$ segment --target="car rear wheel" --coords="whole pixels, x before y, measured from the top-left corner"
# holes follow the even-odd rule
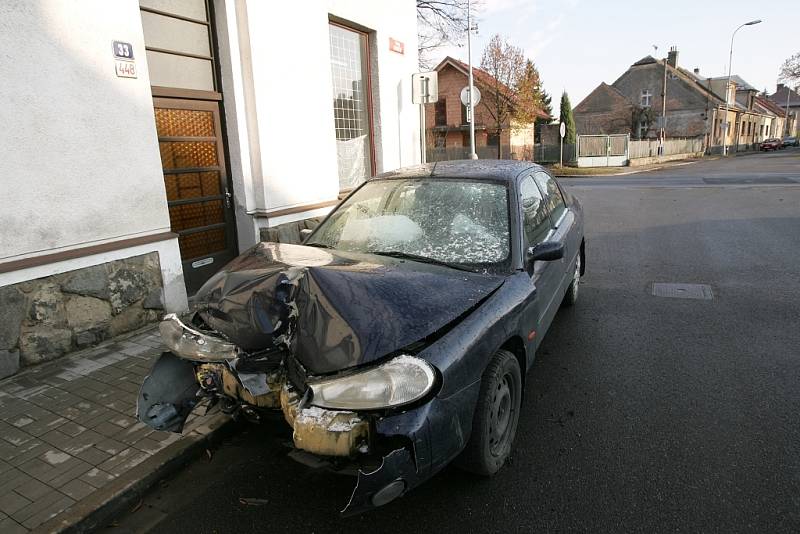
[[[457,461],[457,465],[463,469],[481,475],[490,476],[496,473],[509,457],[518,424],[522,389],[521,371],[516,357],[509,351],[499,350],[495,354],[483,374],[478,402],[473,420],[472,433],[466,447]]]
[[[579,286],[581,275],[582,252],[577,255],[576,263],[571,283],[564,297],[563,304],[566,306],[572,306],[577,302],[579,290]]]

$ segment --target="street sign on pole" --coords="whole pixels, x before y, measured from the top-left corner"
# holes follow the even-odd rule
[[[417,104],[426,104],[438,102],[438,74],[435,70],[430,72],[422,72],[412,74],[412,103]]]
[[[563,167],[563,142],[566,132],[566,126],[564,122],[561,122],[559,131],[560,135],[560,167],[564,168]]]
[[[434,103],[438,101],[438,73],[435,71],[412,74],[412,103],[420,105],[420,135],[421,163],[426,163],[427,156],[426,149],[425,104]]]
[[[465,86],[460,93],[460,99],[463,105],[468,106],[470,105],[469,94],[470,93],[469,86]],[[481,94],[478,88],[474,86],[474,92],[472,104],[473,107],[477,106],[481,99]]]

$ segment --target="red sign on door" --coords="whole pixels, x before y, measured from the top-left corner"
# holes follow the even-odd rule
[[[404,43],[400,41],[390,37],[389,42],[389,49],[392,51],[400,54],[404,54]]]

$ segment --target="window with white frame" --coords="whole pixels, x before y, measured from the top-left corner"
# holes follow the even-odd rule
[[[652,94],[649,89],[641,90],[641,96],[640,103],[641,101],[641,106],[646,108],[651,107],[652,103]]]
[[[331,23],[330,27],[330,40],[331,68],[333,92],[333,105],[340,189],[344,190],[353,188],[373,174],[372,141],[371,123],[368,38],[367,34]]]

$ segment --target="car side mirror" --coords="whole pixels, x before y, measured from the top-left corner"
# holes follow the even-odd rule
[[[312,229],[301,229],[300,231],[300,235],[301,243],[304,243],[309,236],[310,236],[313,231]]]
[[[528,263],[532,264],[537,261],[553,261],[563,258],[564,254],[564,244],[558,241],[545,241],[527,249],[527,257]]]

